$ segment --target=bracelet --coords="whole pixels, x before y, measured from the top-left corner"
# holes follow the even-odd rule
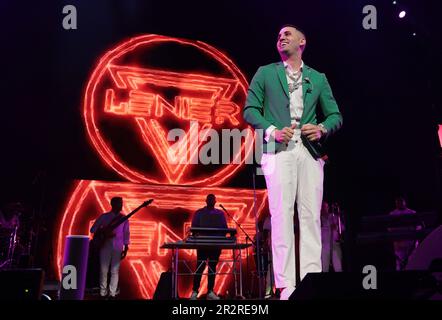
[[[323,124],[321,123],[317,125],[320,127],[320,128],[323,135],[327,134],[328,131],[327,130]]]

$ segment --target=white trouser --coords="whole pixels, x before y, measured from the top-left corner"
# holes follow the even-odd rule
[[[328,240],[327,242],[323,242],[322,253],[322,271],[325,272],[329,272],[330,263],[331,263],[335,272],[342,272],[342,252],[340,243],[338,242],[333,241],[332,243],[332,247],[330,247],[330,243]]]
[[[119,276],[119,272],[122,250],[118,250],[113,248],[112,241],[108,241],[103,247],[100,251],[100,296],[106,296],[108,292],[107,286],[108,282],[108,273],[110,269],[111,276],[109,286],[109,295],[114,297],[117,293],[118,284]]]
[[[276,288],[296,287],[295,239],[294,234],[294,205],[296,200],[298,210],[300,237],[300,279],[302,280],[308,272],[321,272],[321,229],[320,214],[323,192],[323,167],[325,162],[321,159],[316,161],[302,144],[301,139],[297,138],[290,141],[286,150],[273,154],[263,154],[261,165],[265,176],[269,200],[269,207],[271,215],[273,264]]]

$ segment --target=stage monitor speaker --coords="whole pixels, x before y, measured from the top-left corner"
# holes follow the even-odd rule
[[[173,299],[172,284],[172,272],[168,271],[169,272],[163,272],[161,275],[154,293],[153,300],[169,300]]]
[[[403,271],[401,272],[377,272],[376,283],[376,289],[364,289],[363,284],[363,280],[368,274],[343,272],[331,273],[309,273],[306,276],[291,296],[289,300],[385,300],[423,300],[430,299],[437,291],[437,281],[428,271]]]
[[[10,269],[6,270],[0,270],[0,300],[41,300],[44,278],[44,271],[41,269]]]
[[[431,265],[436,265],[438,260],[442,259],[442,225],[441,225],[430,233],[417,247],[413,252],[408,259],[408,262],[405,269],[408,270],[429,270]]]

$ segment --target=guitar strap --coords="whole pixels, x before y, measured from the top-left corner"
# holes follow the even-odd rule
[[[107,228],[113,228],[115,225],[115,227],[119,225],[119,221],[123,218],[124,218],[124,214],[123,216],[121,213],[119,214],[114,218],[111,221],[107,226]]]

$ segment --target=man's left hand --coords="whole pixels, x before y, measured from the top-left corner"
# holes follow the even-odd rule
[[[309,141],[315,141],[319,140],[322,136],[322,132],[321,128],[317,125],[310,124],[306,124],[302,126],[301,131],[302,134],[307,137]]]

